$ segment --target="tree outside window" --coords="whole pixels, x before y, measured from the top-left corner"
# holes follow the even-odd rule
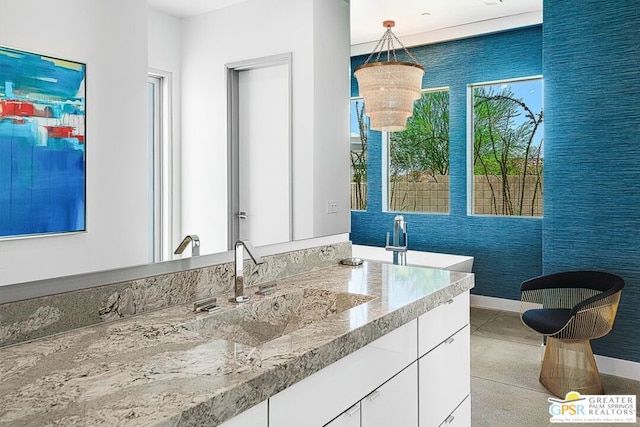
[[[449,90],[428,90],[415,102],[413,116],[408,119],[406,130],[398,132],[388,134],[389,171],[388,182],[388,207],[389,211],[412,212],[449,213]]]
[[[359,98],[351,100],[350,114],[351,114],[350,124],[351,128],[350,133],[350,150],[351,172],[351,210],[366,210],[367,204],[367,147],[368,119],[365,114],[363,99]]]
[[[472,86],[473,120],[473,213],[484,215],[527,216],[542,216],[543,152],[543,140],[542,79],[531,79]]]

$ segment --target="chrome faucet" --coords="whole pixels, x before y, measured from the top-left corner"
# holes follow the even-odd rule
[[[235,297],[230,301],[239,303],[248,301],[248,297],[244,295],[244,276],[243,272],[244,258],[244,249],[246,249],[255,264],[262,264],[263,260],[256,252],[256,250],[250,242],[246,240],[238,240],[235,245]]]
[[[192,234],[194,235],[187,235],[182,241],[176,250],[175,250],[174,254],[182,254],[183,252],[190,243],[192,243],[192,248],[191,252],[192,256],[200,256],[200,241],[198,235]]]
[[[407,224],[405,221],[403,216],[397,215],[394,219],[394,226],[392,244],[389,243],[390,237],[390,233],[387,233],[386,244],[385,249],[388,251],[393,251],[393,264],[400,265],[406,265],[406,253],[408,244],[407,233]]]

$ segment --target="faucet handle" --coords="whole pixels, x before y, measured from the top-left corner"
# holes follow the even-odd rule
[[[258,295],[262,295],[263,296],[268,295],[276,291],[275,287],[278,285],[274,283],[275,284],[271,284],[259,285],[259,290],[255,292],[257,296]]]
[[[256,264],[261,264],[264,262],[261,256],[258,255],[256,250],[255,248],[249,240],[238,240],[235,245],[236,249],[238,249],[243,246],[246,248],[248,253],[255,263]]]
[[[193,234],[191,235],[187,235],[182,241],[178,247],[173,254],[181,254],[186,248],[191,241],[192,245],[192,256],[200,256],[200,240],[198,235]]]
[[[213,297],[212,298],[208,298],[195,302],[193,306],[193,312],[201,311],[205,311],[210,312],[218,310],[222,307],[216,305],[217,298]]]

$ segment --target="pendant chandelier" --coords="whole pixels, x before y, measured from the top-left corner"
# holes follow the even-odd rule
[[[393,33],[391,29],[395,25],[395,21],[384,21],[383,26],[387,29],[380,40],[363,65],[359,66],[354,72],[359,87],[360,95],[364,100],[366,115],[370,117],[370,128],[374,130],[387,131],[403,131],[406,127],[406,120],[413,115],[413,102],[421,97],[422,80],[424,69]],[[414,62],[401,62],[396,58],[395,43],[399,45]],[[386,61],[380,61],[380,57],[386,45]],[[369,62],[376,53],[377,51],[375,62]]]

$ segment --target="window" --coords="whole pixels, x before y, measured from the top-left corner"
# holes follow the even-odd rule
[[[424,91],[420,99],[415,102],[413,116],[408,119],[405,131],[387,134],[388,156],[388,210],[403,212],[449,213],[449,89],[433,89]]]
[[[472,213],[482,215],[529,216],[538,217],[542,216],[542,193],[543,175],[542,78],[531,78],[518,80],[472,85],[470,89],[472,105],[472,137],[471,154],[473,172],[471,185],[472,191]]]
[[[155,71],[148,74],[148,126],[149,192],[149,261],[156,262],[172,259],[172,195],[171,191],[172,185],[171,174],[172,174],[170,97],[169,98],[171,74]]]
[[[368,118],[365,114],[363,98],[352,98],[350,108],[350,150],[351,172],[351,210],[366,210],[367,204],[367,146]]]

